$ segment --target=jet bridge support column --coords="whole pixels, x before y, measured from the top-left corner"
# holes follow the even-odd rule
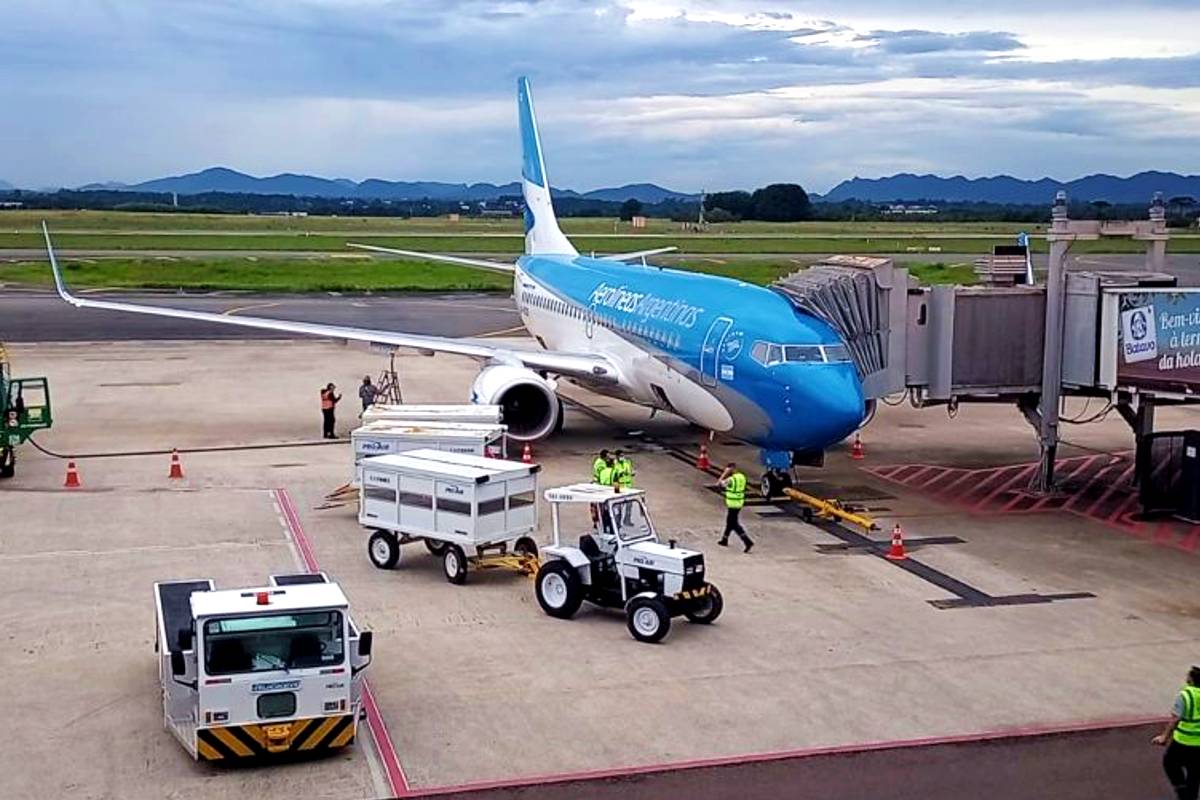
[[[1063,342],[1065,302],[1065,265],[1067,252],[1074,238],[1068,223],[1066,192],[1058,191],[1052,211],[1052,222],[1047,237],[1050,249],[1046,291],[1045,328],[1042,380],[1038,412],[1039,426],[1040,466],[1035,489],[1043,494],[1052,491],[1059,433],[1059,410],[1061,394]]]

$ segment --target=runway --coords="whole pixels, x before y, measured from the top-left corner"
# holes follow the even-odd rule
[[[251,295],[228,292],[205,294],[159,293],[104,293],[96,296],[152,305],[165,305],[216,313],[275,318],[440,336],[467,337],[508,329],[521,323],[509,296],[483,293],[370,295],[355,294]],[[158,340],[263,339],[298,338],[282,332],[260,331],[241,327],[91,309],[76,309],[49,292],[0,291],[0,342],[42,342]]]

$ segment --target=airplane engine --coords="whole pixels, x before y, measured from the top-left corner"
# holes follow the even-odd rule
[[[520,441],[538,440],[545,437],[556,430],[560,420],[561,406],[553,383],[528,368],[506,365],[487,366],[479,374],[472,385],[471,398],[472,403],[501,405],[503,412],[503,421],[508,427],[508,436]]]

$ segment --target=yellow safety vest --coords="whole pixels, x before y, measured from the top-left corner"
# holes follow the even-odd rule
[[[615,479],[622,488],[628,488],[633,486],[633,466],[631,460],[627,458],[622,458],[616,462],[614,467]]]
[[[592,468],[593,470],[593,482],[601,483],[601,471],[607,466],[607,462],[602,457],[597,457],[593,462]]]
[[[1200,747],[1200,687],[1188,685],[1181,688],[1181,696],[1183,707],[1183,714],[1173,733],[1174,742],[1189,746]]]
[[[739,509],[743,507],[745,502],[745,493],[747,482],[746,476],[739,471],[734,473],[727,479],[725,489],[725,500],[727,508],[734,509]]]
[[[609,486],[613,485],[615,469],[614,468],[606,464],[599,472],[598,480],[596,482],[602,485]]]

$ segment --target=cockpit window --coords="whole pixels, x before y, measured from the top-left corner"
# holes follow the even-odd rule
[[[781,363],[808,363],[812,364],[833,363],[847,363],[852,361],[848,348],[843,344],[823,345],[781,345],[757,340],[750,351],[752,359],[764,366],[771,366]]]
[[[830,363],[846,363],[852,360],[848,349],[845,345],[839,344],[834,345],[826,345],[824,348],[826,360]]]
[[[751,357],[756,361],[764,366],[771,366],[783,362],[783,351],[780,345],[761,341],[757,341],[753,346],[751,352]]]
[[[820,346],[816,345],[786,345],[783,347],[784,361],[791,363],[824,363],[824,358]]]

